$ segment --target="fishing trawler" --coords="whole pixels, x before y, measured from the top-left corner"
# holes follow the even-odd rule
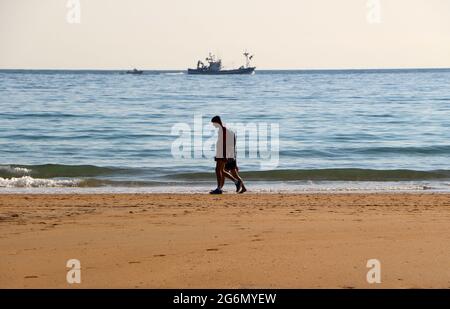
[[[135,68],[132,70],[130,70],[126,71],[126,74],[132,74],[139,75],[143,73],[143,72],[142,70],[138,70]]]
[[[246,59],[246,64],[236,69],[223,69],[221,59],[219,59],[214,55],[210,53],[208,57],[206,58],[207,64],[204,64],[200,59],[197,63],[197,69],[188,69],[187,73],[190,74],[206,75],[239,74],[251,74],[255,71],[255,67],[249,65],[251,60],[254,57],[247,52],[242,53]]]

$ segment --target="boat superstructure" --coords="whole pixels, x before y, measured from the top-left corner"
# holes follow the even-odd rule
[[[216,57],[214,54],[210,53],[205,59],[207,63],[205,64],[200,59],[197,63],[197,69],[188,69],[188,74],[210,75],[233,74],[251,74],[255,71],[255,67],[250,64],[253,57],[254,56],[249,54],[251,53],[245,52],[243,54],[246,59],[246,64],[236,69],[223,69],[222,64],[222,60]]]

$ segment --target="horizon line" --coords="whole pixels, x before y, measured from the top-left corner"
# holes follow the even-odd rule
[[[349,71],[378,70],[445,70],[450,69],[450,65],[449,67],[395,67],[373,68],[262,68],[260,69],[256,68],[257,71]],[[0,71],[125,71],[130,70],[130,68],[0,68]],[[143,71],[164,72],[171,71],[180,72],[187,71],[187,67],[186,69],[138,69]]]

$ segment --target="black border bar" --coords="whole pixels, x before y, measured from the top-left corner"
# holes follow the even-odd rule
[[[306,289],[299,290],[293,289],[66,289],[54,290],[48,289],[12,290],[6,289],[0,291],[1,304],[22,305],[34,307],[38,305],[54,305],[60,308],[77,307],[89,305],[105,307],[111,305],[125,307],[143,306],[143,308],[149,308],[153,306],[176,307],[195,307],[199,308],[226,307],[232,305],[273,307],[278,305],[300,308],[304,307],[308,308],[325,305],[334,307],[338,305],[353,306],[360,308],[375,307],[390,305],[403,307],[409,304],[417,306],[429,306],[450,308],[450,290],[433,289],[429,290],[419,290],[411,289],[407,290],[359,289],[347,289],[343,290],[325,289],[320,290]],[[205,300],[202,307],[200,300]],[[272,295],[272,298],[267,298],[267,295]]]

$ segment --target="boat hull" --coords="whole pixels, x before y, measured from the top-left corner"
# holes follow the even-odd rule
[[[187,73],[189,74],[196,75],[227,75],[246,74],[250,74],[254,73],[255,67],[249,67],[247,68],[243,68],[227,70],[214,71],[197,69],[188,69]]]
[[[126,71],[126,74],[131,74],[138,75],[143,74],[143,71]]]

